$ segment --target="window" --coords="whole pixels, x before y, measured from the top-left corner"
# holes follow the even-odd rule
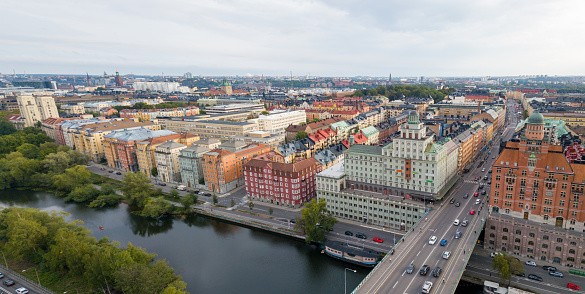
[[[549,240],[549,236],[547,235],[543,235],[542,239],[545,240]]]
[[[525,170],[522,171],[522,176],[526,176],[527,175],[527,171]]]
[[[503,232],[508,232],[508,228],[503,228]]]
[[[501,175],[496,175],[496,181],[499,181],[501,179],[500,176]]]
[[[557,238],[556,242],[558,243],[562,243],[563,241],[563,239],[561,238]]]
[[[516,235],[521,235],[522,234],[521,230],[516,230],[515,234],[516,232]]]
[[[500,184],[499,183],[495,183],[495,188],[498,189],[500,188]]]
[[[563,175],[563,181],[567,181],[568,179],[568,175]],[[564,184],[565,186],[566,188],[566,184]]]
[[[558,245],[555,249],[555,250],[560,252],[561,250],[562,252],[562,248],[559,246]]]
[[[503,240],[507,240],[508,239],[507,236],[503,236],[502,239]]]
[[[575,254],[575,250],[574,249],[570,249],[569,252],[569,254]]]
[[[548,248],[548,245],[546,244],[542,244],[542,248]]]
[[[561,189],[562,187],[562,189],[566,189],[567,187],[567,183],[562,183]]]
[[[536,237],[535,236],[535,234],[533,233],[529,233],[529,237],[532,238]]]
[[[559,206],[563,206],[564,208],[565,204],[565,200],[560,200],[559,202]]]
[[[534,244],[534,242],[533,241],[529,241],[528,244],[529,246],[533,246]]]
[[[492,238],[495,238],[495,234],[494,233],[490,233],[490,235],[488,235]]]
[[[496,171],[497,173],[501,173],[501,168],[499,167],[497,167]]]
[[[490,226],[491,231],[492,230],[495,230],[496,228],[496,227],[492,225],[493,226]]]
[[[520,238],[516,238],[515,241],[515,243],[520,243],[520,241],[521,243]]]
[[[535,177],[538,178],[540,177],[540,172],[536,171],[538,172],[535,172]]]

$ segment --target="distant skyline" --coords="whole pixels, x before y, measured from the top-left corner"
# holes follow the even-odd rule
[[[585,45],[582,30],[585,26],[585,19],[581,15],[585,8],[585,2],[576,0],[554,1],[525,0],[511,1],[495,0],[413,1],[287,0],[271,1],[265,0],[229,1],[202,0],[134,1],[41,1],[23,0],[0,3],[0,73],[61,74],[113,74],[116,69],[122,74],[177,75],[190,72],[194,75],[284,75],[343,76],[449,76],[585,75],[585,55],[581,52]]]

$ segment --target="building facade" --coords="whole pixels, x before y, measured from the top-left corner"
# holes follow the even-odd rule
[[[199,187],[200,181],[204,181],[203,171],[203,167],[202,163],[204,154],[212,150],[203,146],[196,145],[192,145],[182,150],[181,149],[179,159],[179,164],[181,172],[181,177],[183,185],[190,187]]]
[[[268,131],[273,134],[284,134],[286,129],[290,125],[297,125],[306,122],[306,115],[304,110],[275,110],[266,115],[260,115],[257,119],[258,127],[260,131]]]
[[[157,167],[158,173],[158,178],[165,182],[181,183],[181,172],[179,162],[180,151],[188,147],[186,145],[171,141],[168,141],[158,145],[155,152],[155,159]]]
[[[59,118],[59,114],[53,98],[50,96],[39,96],[35,97],[31,95],[26,95],[22,96],[18,96],[17,101],[20,113],[25,120],[25,127],[30,127],[34,126],[38,122],[40,122],[48,118]]]

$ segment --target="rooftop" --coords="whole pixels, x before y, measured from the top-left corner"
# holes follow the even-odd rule
[[[321,172],[316,175],[319,176],[338,179],[344,176],[345,175],[344,170],[344,162],[342,161]]]

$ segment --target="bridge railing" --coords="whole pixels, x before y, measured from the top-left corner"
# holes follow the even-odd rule
[[[55,294],[55,293],[47,288],[28,278],[2,265],[0,265],[0,270],[5,273],[9,273],[10,276],[15,276],[22,280],[23,280],[30,284],[35,285],[36,291],[34,292],[39,292],[42,294]]]
[[[425,212],[421,218],[406,232],[384,257],[370,272],[351,293],[351,294],[355,294],[371,276],[378,268],[378,267],[389,258],[391,262],[391,256],[390,252],[394,251],[397,246],[403,242],[403,241],[423,219],[425,219],[428,213],[431,211],[432,207],[429,207]]]

